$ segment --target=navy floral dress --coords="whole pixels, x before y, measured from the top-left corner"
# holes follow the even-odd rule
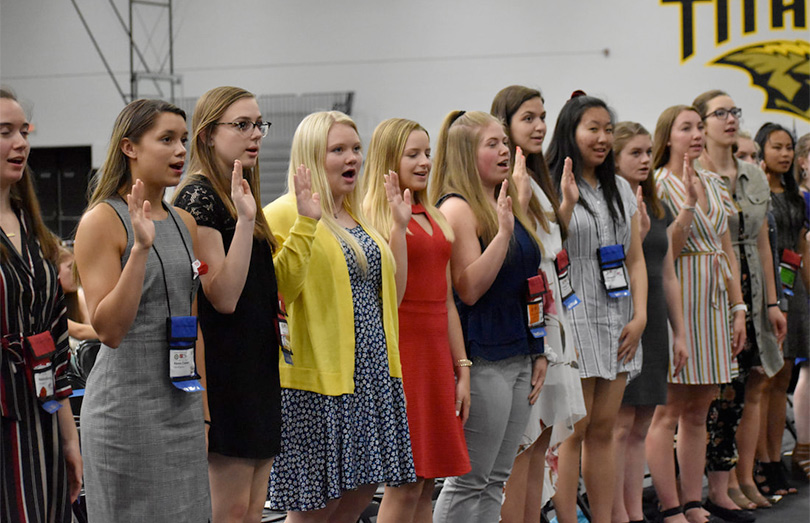
[[[358,264],[354,252],[341,242],[349,272],[354,310],[355,350],[354,393],[337,396],[328,396],[308,391],[286,388],[282,390],[282,451],[274,462],[270,478],[269,497],[273,510],[309,511],[324,508],[327,502],[340,497],[343,492],[367,484],[385,483],[396,485],[416,481],[407,420],[402,380],[390,376],[385,334],[383,327],[381,289],[382,285],[380,251],[373,239],[359,225],[349,231],[358,241],[368,260],[368,270],[364,273]]]

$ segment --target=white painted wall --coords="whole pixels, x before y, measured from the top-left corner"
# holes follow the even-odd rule
[[[764,93],[750,86],[750,77],[742,70],[705,65],[720,54],[744,44],[769,39],[808,39],[807,30],[769,31],[770,1],[758,1],[758,32],[744,37],[740,26],[740,2],[731,2],[731,40],[719,47],[714,44],[714,5],[696,4],[696,55],[684,63],[680,62],[680,5],[650,0],[463,0],[342,0],[175,0],[175,68],[184,80],[177,93],[181,96],[197,96],[219,84],[239,85],[259,94],[355,90],[354,116],[366,141],[379,120],[396,116],[416,119],[435,135],[445,114],[454,108],[488,110],[494,94],[504,86],[517,83],[541,88],[545,96],[550,124],[573,89],[581,89],[606,99],[621,119],[638,120],[652,130],[659,113],[670,104],[689,103],[699,93],[711,88],[725,88],[745,111],[743,127],[755,131],[764,121],[777,121],[803,134],[809,130],[808,122],[773,112],[763,113]],[[32,106],[36,131],[31,137],[32,146],[93,145],[94,166],[102,161],[113,120],[123,105],[69,0],[0,0],[0,79]],[[126,37],[106,0],[77,0],[123,87],[128,92],[128,49]],[[142,8],[138,31],[151,30],[150,13]],[[153,43],[161,52],[165,39],[158,28]],[[126,14],[127,0],[113,0]]]

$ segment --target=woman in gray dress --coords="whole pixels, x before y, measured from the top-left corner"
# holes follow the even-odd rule
[[[204,522],[211,518],[202,399],[195,389],[196,370],[194,348],[197,318],[191,317],[199,276],[205,286],[224,276],[226,271],[209,271],[195,259],[196,225],[192,217],[163,203],[164,189],[179,183],[185,162],[187,129],[183,110],[158,100],[138,100],[129,104],[117,118],[107,156],[100,170],[88,208],[78,228],[75,245],[76,263],[85,291],[91,322],[103,344],[88,382],[82,415],[82,448],[85,459],[85,481],[89,516],[93,521]],[[181,335],[188,344],[181,349],[169,350],[167,319],[188,329]],[[236,162],[231,189],[235,199],[253,199]]]

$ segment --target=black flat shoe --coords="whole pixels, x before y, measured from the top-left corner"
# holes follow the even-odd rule
[[[730,523],[754,523],[756,520],[754,514],[746,510],[738,509],[728,509],[717,505],[707,498],[703,506],[708,511],[712,514]]]

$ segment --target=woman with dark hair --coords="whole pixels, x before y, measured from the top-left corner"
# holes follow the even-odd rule
[[[68,362],[68,339],[67,314],[62,291],[57,278],[58,243],[43,222],[27,162],[30,151],[28,136],[30,125],[20,104],[9,90],[0,88],[0,305],[0,387],[2,424],[0,434],[0,520],[24,523],[71,522],[71,504],[79,495],[82,479],[82,462],[77,431],[68,397],[72,393],[66,374]]]
[[[571,281],[583,303],[571,310],[572,337],[579,354],[580,375],[587,415],[574,426],[574,434],[564,441],[560,447],[558,488],[553,500],[561,523],[576,521],[576,496],[579,473],[580,451],[582,447],[582,469],[594,523],[609,522],[612,514],[613,484],[604,478],[614,478],[616,464],[614,459],[613,430],[627,379],[638,374],[641,369],[640,339],[646,324],[647,278],[639,232],[639,220],[636,214],[638,202],[627,181],[615,175],[615,162],[612,148],[614,119],[606,104],[598,98],[582,95],[569,99],[559,115],[548,153],[550,171],[558,189],[562,189],[567,171],[572,170],[579,195],[571,208],[561,207],[562,219],[569,222],[567,244],[570,260]]]
[[[776,250],[780,265],[780,280],[786,295],[782,308],[787,312],[787,335],[783,346],[784,368],[771,379],[765,394],[764,409],[757,451],[757,457],[760,463],[756,474],[759,487],[765,496],[791,494],[798,492],[788,484],[782,465],[781,444],[785,424],[786,392],[789,386],[796,358],[807,358],[810,353],[810,314],[807,289],[810,282],[810,265],[808,261],[808,245],[804,237],[808,227],[805,211],[805,203],[800,193],[793,169],[795,141],[791,133],[779,124],[766,123],[758,131],[754,139],[760,148],[760,161],[768,179],[772,207],[776,223],[777,239]]]
[[[710,403],[715,398],[718,384],[730,382],[738,373],[735,357],[742,349],[745,338],[745,305],[742,301],[737,265],[728,228],[728,215],[732,212],[733,204],[721,177],[708,171],[695,172],[691,166],[704,150],[703,119],[695,108],[683,105],[667,108],[658,119],[653,142],[653,165],[658,196],[675,218],[668,231],[682,298],[683,314],[688,326],[686,339],[690,357],[681,373],[669,377],[666,404],[656,407],[646,442],[648,464],[662,508],[662,516],[671,523],[684,521],[684,510],[689,523],[704,523],[709,515],[701,508],[702,482],[706,450],[706,417]],[[678,463],[680,467],[680,494],[677,483],[672,448],[676,426],[678,433]],[[733,328],[729,320],[733,316]]]
[[[685,331],[680,291],[667,234],[667,227],[673,220],[671,212],[664,206],[657,196],[651,170],[652,144],[649,132],[640,124],[633,122],[619,122],[615,127],[613,149],[616,159],[617,174],[627,180],[634,192],[641,191],[644,203],[640,208],[649,211],[641,214],[642,244],[648,277],[647,324],[641,342],[644,350],[641,374],[626,386],[615,430],[617,468],[613,512],[614,521],[643,522],[642,496],[645,462],[645,440],[656,405],[666,404],[667,377],[670,373],[674,376],[680,372],[688,358],[685,342]],[[670,367],[669,349],[668,318],[671,324],[673,361]]]
[[[740,272],[743,298],[748,310],[746,314],[746,344],[738,359],[740,373],[731,383],[721,385],[717,396],[710,406],[708,421],[709,440],[706,465],[709,484],[707,505],[718,517],[729,516],[723,509],[767,507],[769,503],[755,488],[753,472],[762,394],[769,378],[777,374],[784,363],[777,344],[785,337],[786,322],[778,307],[773,261],[768,231],[769,193],[767,180],[760,168],[735,158],[733,149],[739,138],[738,133],[741,111],[728,94],[719,90],[712,90],[699,95],[694,101],[694,107],[699,111],[704,123],[705,147],[698,160],[698,166],[718,174],[723,180],[734,202],[734,211],[729,216],[729,230]],[[739,486],[730,477],[735,467]]]
[[[568,317],[568,306],[576,304],[574,295],[569,297],[565,269],[567,254],[562,246],[567,225],[560,217],[560,208],[571,207],[579,194],[571,172],[566,178],[561,202],[550,176],[543,156],[542,147],[546,133],[544,100],[538,90],[522,86],[514,85],[501,89],[492,102],[491,114],[503,121],[512,155],[515,159],[513,178],[518,185],[519,200],[526,210],[536,201],[539,206],[534,212],[545,215],[546,221],[537,225],[536,231],[543,248],[543,256],[540,266],[548,280],[549,294],[545,297],[549,303],[544,312],[546,326],[545,347],[549,365],[542,391],[534,404],[512,472],[507,482],[501,515],[504,521],[537,522],[544,502],[554,492],[543,491],[547,448],[555,457],[561,443],[573,432],[572,427],[586,413],[576,361],[577,355],[570,334],[572,330]],[[565,280],[561,285],[557,267]]]

